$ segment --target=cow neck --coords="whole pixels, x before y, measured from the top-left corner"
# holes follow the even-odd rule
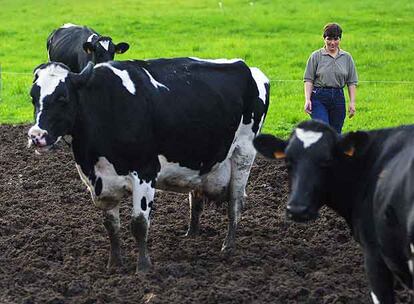
[[[382,132],[370,132],[372,140],[367,146],[363,155],[359,155],[356,159],[348,159],[342,156],[338,156],[336,161],[330,173],[329,185],[330,193],[329,192],[330,199],[326,205],[334,210],[346,220],[348,224],[353,230],[358,228],[352,227],[360,215],[364,213],[372,212],[372,194],[374,190],[376,182],[376,178],[381,170],[378,164],[379,152],[386,138]],[[377,133],[380,133],[379,137]]]
[[[87,111],[81,101],[79,90],[76,95],[77,101],[76,99],[77,107],[76,116],[73,128],[71,134],[73,139],[72,144],[72,148],[77,164],[86,162],[85,156],[88,150],[87,146],[91,143],[89,132],[87,119],[85,115],[85,111]]]
[[[352,182],[348,183],[344,177],[344,176],[333,173],[331,173],[329,178],[328,187],[329,191],[327,197],[326,205],[333,210],[342,217],[344,218],[347,223],[352,230],[352,216],[355,206],[354,190],[348,187],[352,187]]]

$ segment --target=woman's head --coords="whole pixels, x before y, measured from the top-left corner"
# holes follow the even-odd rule
[[[342,36],[342,28],[336,23],[329,23],[325,25],[323,31],[323,38],[325,39],[326,37],[335,38],[341,38]]]
[[[329,51],[333,52],[337,50],[342,36],[342,28],[336,23],[329,23],[324,26],[323,32],[323,36],[325,44],[325,48]]]

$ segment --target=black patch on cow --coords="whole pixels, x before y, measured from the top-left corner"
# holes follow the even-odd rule
[[[147,208],[147,202],[145,197],[144,196],[141,200],[141,208],[144,212]]]
[[[102,192],[103,185],[102,180],[100,177],[98,178],[97,179],[95,185],[95,192],[96,196],[99,196]]]
[[[254,121],[253,132],[265,114],[268,104],[268,94],[265,103],[260,100],[258,90],[249,67],[242,61],[232,63],[220,64],[195,60],[188,58],[176,58],[141,61],[114,61],[110,63],[114,68],[127,72],[135,87],[140,89],[140,94],[131,94],[124,85],[121,79],[106,66],[95,67],[91,78],[84,87],[75,88],[65,84],[69,96],[78,96],[77,100],[70,100],[78,107],[74,117],[68,117],[65,128],[69,129],[73,139],[72,147],[76,162],[82,166],[84,172],[92,172],[97,159],[105,156],[113,166],[118,175],[127,175],[136,170],[140,180],[150,183],[155,189],[155,179],[161,167],[157,156],[162,155],[169,161],[200,172],[201,175],[209,172],[213,166],[226,158],[241,121],[247,123]],[[147,73],[164,86],[155,87]],[[51,94],[48,98],[58,98],[58,94]],[[45,117],[53,113],[44,113]],[[95,179],[90,173],[90,180]]]
[[[91,184],[95,184],[96,180],[96,176],[94,170],[91,170],[89,175],[89,179],[91,182]]]
[[[395,211],[393,206],[391,205],[389,205],[386,207],[385,214],[387,222],[388,225],[392,227],[396,226],[399,224],[398,217]]]
[[[50,57],[50,61],[61,62],[68,66],[72,72],[79,73],[87,64],[90,61],[97,63],[105,62],[113,59],[116,51],[116,47],[111,38],[107,36],[102,36],[91,28],[84,26],[73,26],[69,27],[61,27],[53,31],[49,36],[47,40],[47,49]],[[98,42],[104,40],[110,41],[109,42],[108,50],[105,50]],[[86,52],[83,46],[87,43],[90,47],[90,53]],[[88,40],[93,34],[92,39]]]
[[[150,201],[148,205],[150,209],[149,216],[150,217],[152,218],[153,213],[156,209],[155,205],[153,205],[153,201]]]

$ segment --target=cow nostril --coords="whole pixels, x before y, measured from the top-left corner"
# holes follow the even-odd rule
[[[306,213],[308,208],[306,206],[295,204],[289,204],[291,205],[287,205],[287,212],[293,215],[302,215]]]

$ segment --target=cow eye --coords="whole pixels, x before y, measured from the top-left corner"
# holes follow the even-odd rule
[[[320,163],[320,167],[325,168],[329,167],[332,163],[332,160],[325,160]]]
[[[287,169],[287,170],[291,170],[294,164],[294,161],[290,159],[286,158],[285,164]]]
[[[65,96],[61,96],[58,98],[58,102],[60,102],[67,103],[68,101],[68,100]]]

